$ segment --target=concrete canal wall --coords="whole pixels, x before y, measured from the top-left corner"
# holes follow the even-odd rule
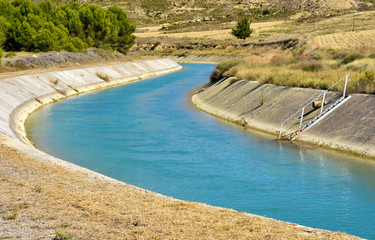
[[[74,95],[109,87],[163,74],[181,69],[182,67],[170,59],[158,59],[124,63],[123,64],[59,71],[48,72],[2,79],[0,81],[0,133],[19,140],[24,143],[29,143],[25,131],[24,123],[29,114],[39,107],[68,97]]]
[[[207,85],[193,95],[192,100],[197,107],[215,116],[252,128],[267,132],[275,135],[275,139],[277,138],[281,123],[300,109],[306,101],[321,93],[321,90],[297,88],[282,87],[269,84],[261,84],[257,82],[231,79],[227,79],[216,83]],[[297,140],[304,141],[322,146],[373,158],[375,157],[375,96],[362,94],[353,94],[350,99],[303,134],[297,138]],[[327,92],[327,107],[335,101],[343,93],[333,92]],[[294,129],[299,122],[298,115],[296,120],[288,126],[284,126],[283,130]],[[305,116],[306,121],[311,117]]]

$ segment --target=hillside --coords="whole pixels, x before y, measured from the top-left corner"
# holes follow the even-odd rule
[[[178,0],[136,0],[132,1],[114,0],[88,0],[88,2],[94,3],[104,7],[108,7],[112,5],[117,5],[124,9],[128,14],[129,18],[138,26],[142,26],[183,21],[204,21],[204,19],[225,22],[235,20],[240,17],[247,16],[257,19],[272,18],[284,18],[287,14],[304,11],[309,11],[313,9],[322,14],[338,13],[350,9],[365,9],[372,6],[373,0],[279,0],[275,1],[269,0],[214,0],[200,1]]]

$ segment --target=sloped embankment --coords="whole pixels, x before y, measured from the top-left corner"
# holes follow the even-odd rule
[[[261,84],[257,82],[240,80],[226,79],[213,84],[208,84],[193,95],[192,100],[197,107],[213,115],[245,126],[263,131],[277,135],[280,130],[280,126],[283,121],[298,111],[303,105],[307,101],[321,92],[320,90],[297,88],[282,87],[269,84]],[[326,147],[371,157],[375,157],[375,129],[372,124],[375,118],[375,96],[371,95],[353,94],[351,99],[350,99],[298,138],[298,139]],[[343,93],[328,92],[327,99],[333,99],[327,103],[327,107]]]
[[[130,62],[122,64],[98,67],[49,72],[10,78],[0,80],[0,132],[11,137],[18,139],[26,143],[28,142],[24,128],[24,121],[31,112],[40,107],[49,103],[53,102],[78,94],[129,82],[178,70],[183,67],[168,59],[160,59],[158,60],[151,60],[134,62]]]

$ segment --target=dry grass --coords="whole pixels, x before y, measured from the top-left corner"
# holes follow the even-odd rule
[[[375,30],[366,30],[368,31],[351,32],[347,32],[331,34],[328,35],[318,36],[313,39],[312,45],[316,47],[324,48],[343,49],[347,49],[355,51],[364,54],[375,52]]]
[[[312,20],[302,22],[294,21],[290,21],[286,22],[282,21],[256,22],[251,24],[251,28],[255,30],[251,37],[252,40],[257,40],[272,37],[277,37],[293,35],[303,35],[313,37],[318,36],[318,39],[313,41],[318,43],[325,40],[320,40],[320,36],[323,37],[328,34],[342,34],[346,37],[344,33],[347,32],[351,32],[353,28],[352,14],[345,15],[328,18],[317,18],[315,24],[315,31],[313,31],[313,24]],[[235,22],[228,23],[222,24],[222,29],[217,29],[202,31],[190,31],[175,33],[164,32],[161,25],[157,27],[152,27],[140,28],[136,34],[137,37],[145,38],[156,37],[185,38],[196,38],[219,40],[236,40],[230,33],[231,29],[235,26]],[[355,14],[355,30],[358,31],[374,30],[375,22],[375,11],[370,11],[366,12],[360,12]],[[363,36],[359,33],[358,37],[368,37],[366,31]],[[350,37],[353,33],[348,33]],[[353,37],[357,37],[357,35],[353,35]],[[368,44],[372,43],[369,40]],[[369,35],[372,37],[373,33]]]
[[[50,239],[54,237],[66,237],[65,239],[150,239],[358,239],[342,233],[337,233],[300,227],[296,225],[225,209],[211,207],[201,204],[190,202],[175,200],[159,196],[122,183],[107,182],[95,180],[80,172],[72,172],[63,168],[43,163],[19,153],[7,146],[2,144],[0,150],[0,224],[2,228],[0,238],[19,238]],[[15,215],[17,219],[6,217]]]
[[[231,28],[235,28],[236,22],[224,23],[223,26],[228,29],[223,29],[204,31],[183,32],[175,33],[163,33],[162,26],[156,27],[149,27],[141,28],[137,30],[138,32],[134,34],[138,37],[159,37],[182,38],[202,38],[206,39],[227,40],[233,40],[237,39],[231,34]],[[252,23],[251,26],[256,32],[251,36],[256,37],[262,33],[263,31],[267,31],[283,24],[283,21],[272,21],[268,22],[262,22]]]
[[[375,59],[348,52],[336,51],[312,50],[301,53],[297,50],[282,51],[277,49],[267,49],[257,55],[251,55],[243,60],[233,61],[233,60],[221,63],[217,67],[216,73],[212,76],[214,81],[221,77],[237,77],[238,79],[255,80],[264,83],[294,87],[303,87],[321,89],[326,89],[343,77],[349,73],[354,79],[349,83],[348,88],[349,93],[359,92],[364,93],[375,93],[375,80],[374,76],[375,66]],[[344,85],[343,83],[336,86],[333,90],[343,91]]]
[[[287,23],[280,22],[266,23],[258,23],[255,33],[250,40],[256,42],[264,38],[273,39],[283,36],[299,36],[300,43],[296,48],[282,51],[271,47],[256,48],[248,47],[238,47],[240,42],[229,38],[229,30],[205,32],[183,33],[187,36],[206,38],[230,39],[225,43],[213,48],[172,51],[170,54],[222,55],[246,56],[245,61],[238,61],[234,66],[232,62],[222,64],[214,75],[218,77],[224,76],[229,77],[234,76],[240,79],[256,80],[261,82],[296,87],[308,87],[322,89],[326,89],[345,75],[349,74],[353,76],[353,80],[349,85],[349,92],[375,93],[375,81],[373,77],[375,70],[375,47],[373,43],[375,39],[375,11],[355,13],[355,32],[352,31],[353,15],[349,14],[325,19],[317,19],[314,32],[311,20],[303,22],[291,21]],[[334,90],[343,91],[343,85],[339,85]]]
[[[264,30],[263,29],[259,36],[268,37],[283,36],[288,35],[292,35],[296,34],[301,35],[312,37],[325,35],[330,34],[346,32],[351,32],[353,29],[353,14],[347,14],[345,15],[337,16],[325,18],[317,17],[314,25],[311,17],[306,21],[299,22],[297,21],[290,21],[287,23]],[[361,12],[355,13],[355,31],[359,31],[374,30],[375,20],[375,11],[370,11],[366,12]]]

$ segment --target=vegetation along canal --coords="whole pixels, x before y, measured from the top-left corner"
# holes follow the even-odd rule
[[[180,199],[200,202],[247,212],[317,228],[340,231],[375,240],[375,162],[315,149],[303,149],[279,143],[271,136],[265,136],[255,133],[249,133],[225,123],[197,110],[190,102],[189,91],[206,82],[214,66],[210,65],[186,64],[184,70],[155,78],[72,98],[43,108],[35,113],[27,120],[28,135],[38,148],[53,155],[127,183]]]

